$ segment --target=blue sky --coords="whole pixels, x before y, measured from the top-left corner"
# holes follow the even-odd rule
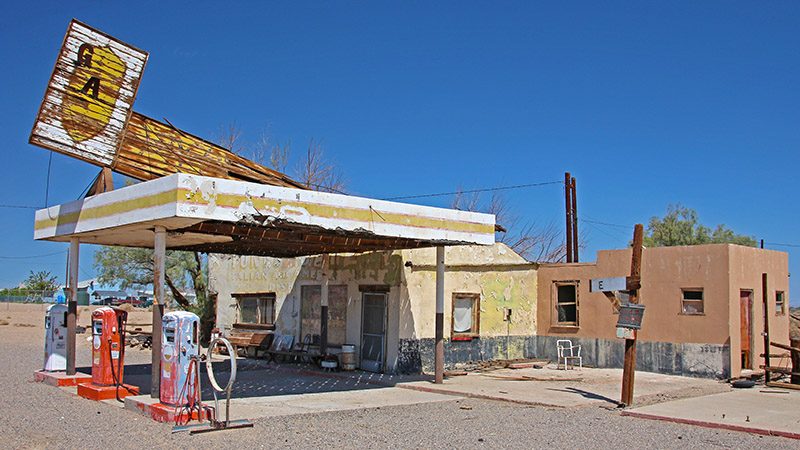
[[[297,154],[313,138],[323,141],[326,152],[346,174],[349,192],[377,198],[559,180],[567,170],[577,176],[580,215],[591,220],[626,225],[662,215],[670,202],[695,208],[706,225],[724,223],[737,231],[773,243],[800,244],[800,213],[793,200],[799,191],[797,150],[800,143],[800,32],[800,5],[795,2],[560,2],[548,5],[531,2],[404,2],[400,5],[384,2],[139,2],[130,7],[118,2],[19,2],[5,7],[0,56],[3,61],[0,124],[7,164],[0,204],[40,206],[45,200],[49,152],[26,142],[69,19],[74,17],[151,53],[134,109],[210,139],[225,125],[234,121],[252,143],[263,133],[280,142],[291,140]],[[63,281],[66,252],[39,258],[7,259],[66,251],[65,244],[32,241],[33,210],[2,208],[6,238],[0,241],[0,286],[15,285],[31,270],[50,270]],[[507,200],[524,219],[563,227],[563,193],[558,185],[508,191]],[[47,203],[60,203],[76,199],[99,169],[54,153]],[[630,238],[631,229],[582,223],[586,246],[581,259],[593,259],[597,249],[623,247]],[[93,276],[92,248],[85,245],[81,260],[81,279]],[[790,271],[800,273],[792,247],[771,247],[790,251]],[[431,198],[417,202],[447,207],[449,198]]]

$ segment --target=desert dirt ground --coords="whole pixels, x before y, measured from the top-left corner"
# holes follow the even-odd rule
[[[798,448],[794,440],[624,417],[614,408],[591,406],[576,408],[535,407],[490,400],[456,398],[450,400],[407,405],[374,407],[319,413],[256,418],[254,428],[192,436],[171,433],[171,425],[157,423],[116,405],[89,401],[78,397],[65,390],[32,382],[33,372],[41,368],[43,360],[43,319],[46,305],[0,304],[0,358],[0,448],[263,448],[267,447],[298,448],[491,448],[756,448]],[[87,367],[90,362],[90,347],[84,335],[78,337],[78,367]],[[131,350],[126,357],[129,364],[147,363],[150,357],[149,350]],[[139,310],[131,313],[130,323],[149,323],[150,312]],[[89,309],[81,307],[79,325],[89,326]]]

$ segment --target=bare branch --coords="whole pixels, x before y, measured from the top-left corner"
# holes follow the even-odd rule
[[[216,140],[217,144],[230,151],[239,154],[244,150],[244,146],[241,141],[242,131],[236,124],[234,121],[225,126],[221,126],[218,132],[218,135]]]

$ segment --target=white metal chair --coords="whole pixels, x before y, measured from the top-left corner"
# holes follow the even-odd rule
[[[577,360],[581,369],[582,367],[581,346],[572,344],[571,340],[557,340],[557,349],[558,361],[560,364],[563,360],[564,368],[567,371],[569,361],[573,361],[572,365],[574,366],[574,361]]]

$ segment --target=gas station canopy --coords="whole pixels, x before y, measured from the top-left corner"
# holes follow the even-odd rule
[[[217,253],[281,257],[290,257],[328,253],[342,253],[472,244],[489,245],[494,243],[495,215],[415,205],[203,176],[179,173],[36,211],[34,239],[66,242],[75,237],[82,243],[153,248],[155,226],[167,229],[167,248]]]

